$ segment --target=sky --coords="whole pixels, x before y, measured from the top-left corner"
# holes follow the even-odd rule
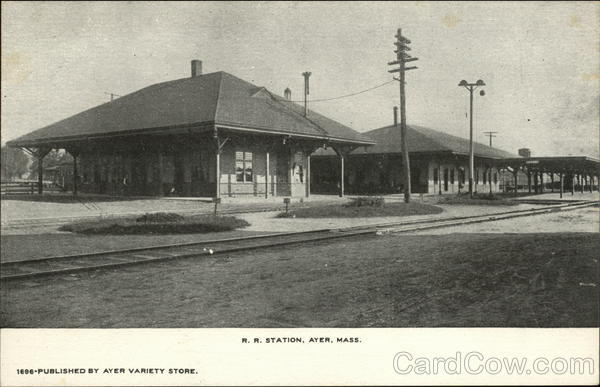
[[[469,134],[469,92],[458,86],[459,80],[485,80],[485,96],[474,95],[474,140],[487,143],[484,131],[497,131],[493,146],[515,153],[518,148],[529,147],[534,156],[583,155],[600,158],[600,2],[472,2],[458,3],[416,2],[167,2],[45,2],[2,2],[1,47],[2,92],[1,131],[2,143],[109,100],[108,92],[124,95],[158,82],[189,77],[191,59],[203,60],[203,72],[225,71],[281,95],[288,86],[294,99],[302,99],[303,71],[310,71],[310,99],[322,99],[351,94],[392,80],[387,62],[395,59],[394,35],[399,27],[410,40],[418,69],[407,73],[407,124],[421,125],[466,138]],[[399,83],[392,82],[382,87],[351,97],[311,103],[309,107],[361,132],[393,124],[392,107],[399,104]]]

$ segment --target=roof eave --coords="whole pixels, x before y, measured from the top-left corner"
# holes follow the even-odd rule
[[[217,123],[212,121],[198,123],[172,126],[152,128],[146,128],[111,132],[100,134],[79,135],[56,137],[28,140],[21,140],[17,139],[9,141],[6,144],[11,147],[57,146],[61,144],[99,139],[103,139],[117,137],[141,135],[165,135],[185,133],[189,133],[199,129],[203,131],[209,130],[218,127],[245,132],[254,132],[290,136],[295,137],[317,139],[335,143],[346,143],[359,144],[362,146],[369,146],[377,144],[374,141],[350,139],[331,136],[313,135],[283,131],[270,128],[251,127],[234,125],[227,123]]]
[[[186,133],[194,132],[196,130],[204,131],[212,129],[215,126],[213,121],[162,127],[135,129],[97,134],[87,134],[46,138],[30,140],[19,140],[19,138],[7,142],[6,145],[13,147],[32,147],[44,145],[56,145],[67,142],[74,142],[108,138],[141,135],[164,135]]]
[[[332,136],[316,135],[290,132],[266,127],[251,126],[243,126],[230,123],[222,122],[215,123],[215,127],[238,131],[268,134],[289,136],[299,138],[305,138],[323,140],[329,142],[346,143],[359,144],[362,146],[370,146],[377,144],[374,141],[350,139]]]

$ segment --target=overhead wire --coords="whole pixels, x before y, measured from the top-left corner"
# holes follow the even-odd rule
[[[387,85],[393,82],[395,82],[395,80],[391,80],[373,87],[356,92],[340,96],[330,98],[316,99],[310,100],[310,99],[306,102],[321,102],[335,100],[349,97],[361,94]],[[292,101],[287,101],[290,102],[304,102],[304,100],[290,100]]]

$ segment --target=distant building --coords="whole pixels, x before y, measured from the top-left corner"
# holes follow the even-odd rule
[[[425,193],[434,194],[455,193],[468,191],[469,147],[469,140],[424,127],[409,125],[407,129],[411,175],[411,193]],[[384,193],[398,193],[403,191],[403,173],[400,140],[400,127],[396,124],[362,133],[377,143],[373,147],[360,147],[348,154],[345,171],[346,192],[351,194]],[[504,166],[503,159],[519,157],[508,152],[474,142],[474,192],[500,192],[500,184],[499,169]],[[322,193],[334,193],[338,190],[339,170],[336,166],[339,162],[339,157],[329,150],[320,149],[313,157],[313,186]]]

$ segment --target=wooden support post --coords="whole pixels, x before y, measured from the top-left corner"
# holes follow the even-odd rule
[[[590,193],[592,192],[591,185],[592,187],[592,181],[591,176],[586,174],[585,176],[586,182],[586,184]]]
[[[266,151],[265,158],[265,198],[268,198],[269,194],[269,185],[270,165],[270,155],[269,151]]]
[[[585,193],[584,192],[583,174],[579,174],[579,179],[578,179],[579,181],[581,194]]]
[[[342,197],[345,195],[345,177],[344,179],[345,171],[345,158],[351,151],[355,149],[354,147],[344,146],[340,145],[339,147],[333,145],[332,148],[340,158],[340,175],[339,196]]]
[[[306,196],[307,198],[310,197],[310,193],[311,173],[311,156],[309,152],[306,157],[306,167],[305,176]]]
[[[536,194],[539,193],[539,188],[538,183],[539,185],[538,178],[538,173],[536,172],[533,173],[534,187],[534,191]]]
[[[78,177],[77,158],[77,154],[72,154],[73,156],[73,195],[77,197],[78,191]]]
[[[78,192],[78,168],[77,159],[80,153],[81,152],[77,149],[65,149],[73,158],[73,196],[77,196]],[[64,184],[63,182],[63,186],[64,188]]]
[[[540,172],[540,193],[544,193],[544,181],[543,176],[544,178],[544,172],[542,172],[544,171]]]
[[[221,141],[219,137],[217,128],[215,128],[213,137],[214,137],[216,147],[215,149],[216,163],[215,168],[216,166],[215,184],[216,182],[215,197],[217,198],[221,198],[220,185],[221,173],[220,158],[224,145],[229,141],[229,137],[228,137]]]
[[[442,166],[441,162],[438,162],[438,194],[441,195],[442,195]]]
[[[590,179],[589,189],[590,193],[593,193],[593,183],[594,179],[593,175],[589,175]]]
[[[344,165],[345,155],[341,151],[339,156],[340,158],[340,184],[339,195],[340,197],[344,197],[344,173],[345,173],[344,169]]]
[[[528,169],[527,173],[528,181],[528,193],[532,194],[531,182],[532,184],[531,179],[531,173]]]
[[[163,180],[164,178],[163,173],[164,175],[163,169],[164,165],[163,164],[163,156],[161,151],[159,150],[157,163],[158,175],[158,188],[159,186],[158,192],[159,196],[164,196]]]
[[[555,187],[554,189],[554,184],[555,180],[554,177],[554,173],[553,171],[550,175],[551,183],[551,192],[554,193]]]
[[[215,196],[216,198],[220,198],[220,179],[221,175],[220,164],[220,156],[221,152],[218,148],[216,151],[216,164],[215,177],[216,187]]]
[[[50,152],[51,148],[41,147],[34,152],[33,153],[36,158],[37,158],[38,162],[38,194],[43,194],[43,160],[46,155]]]
[[[38,194],[43,194],[43,163],[44,155],[39,156],[38,154]]]
[[[575,190],[575,174],[573,173],[571,173],[571,194],[573,197]]]
[[[514,196],[517,197],[518,195],[518,168],[515,168],[513,172],[514,180]]]
[[[560,198],[563,198],[564,186],[564,179],[563,172],[560,172]]]

